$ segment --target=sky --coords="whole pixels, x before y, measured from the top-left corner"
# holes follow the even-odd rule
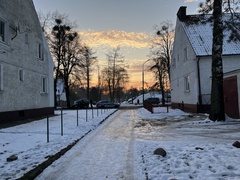
[[[81,35],[82,41],[92,48],[98,58],[100,67],[104,67],[104,64],[107,64],[106,58],[106,54],[114,48],[120,47],[120,53],[124,56],[125,62],[128,67],[128,73],[130,77],[130,81],[127,87],[141,87],[142,78],[142,64],[147,61],[150,50],[150,40],[154,33],[154,26],[160,24],[165,21],[171,21],[175,28],[176,18],[176,14],[180,6],[187,6],[187,14],[197,14],[198,3],[203,0],[72,0],[68,1],[62,0],[33,0],[36,10],[45,14],[56,11],[56,10],[62,14],[67,14],[71,22],[76,22],[79,33]],[[144,67],[145,77],[145,81],[149,84],[153,84],[153,74],[147,71],[148,64]]]
[[[0,129],[1,136],[0,141],[1,150],[0,153],[0,179],[17,179],[47,160],[49,157],[53,157],[71,144],[75,144],[73,147],[41,173],[37,178],[29,178],[38,180],[61,179],[73,179],[86,180],[97,179],[101,180],[112,179],[135,179],[142,180],[147,179],[158,180],[176,179],[181,180],[191,179],[200,180],[205,179],[218,180],[216,179],[236,180],[240,178],[240,165],[239,160],[240,156],[239,149],[232,146],[235,141],[239,141],[240,131],[240,120],[227,118],[227,122],[214,122],[209,120],[206,115],[191,115],[180,110],[176,109],[169,109],[168,114],[165,108],[156,107],[152,113],[143,108],[139,108],[130,110],[119,110],[115,112],[116,109],[103,110],[99,109],[94,109],[93,114],[91,109],[88,109],[88,116],[86,116],[86,110],[78,110],[78,127],[77,124],[77,114],[76,110],[63,110],[63,132],[61,136],[61,122],[60,111],[55,111],[55,116],[49,118],[49,142],[47,142],[47,122],[46,118],[13,127],[5,128]],[[165,157],[154,155],[154,151],[158,148],[162,148],[168,153]],[[8,163],[6,159],[14,154],[17,159]],[[131,105],[123,103],[120,106],[131,106]],[[131,175],[135,178],[127,178],[127,175]],[[140,102],[143,96],[138,96]]]

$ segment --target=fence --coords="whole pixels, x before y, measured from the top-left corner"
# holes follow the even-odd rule
[[[99,124],[104,119],[117,110],[115,109],[111,109],[113,110],[107,109],[95,109],[91,108],[93,109],[84,109],[78,110],[80,109],[74,110],[63,110],[63,109],[55,111],[56,116],[50,117],[46,117],[46,122],[47,120],[46,126],[47,142],[51,141],[50,140],[50,135],[53,134],[56,136],[56,134],[61,134],[59,135],[63,136],[65,132],[67,134],[72,131],[69,130],[75,127],[82,126],[81,128],[89,127],[87,128],[90,129],[92,128],[88,126],[95,126]]]
[[[154,113],[154,108],[156,107],[160,107],[158,108],[162,107],[166,107],[166,111],[168,114],[169,110],[169,105],[168,104],[164,105],[159,105],[161,104],[156,105],[152,105],[154,104],[144,102],[143,105],[143,107],[152,113]]]

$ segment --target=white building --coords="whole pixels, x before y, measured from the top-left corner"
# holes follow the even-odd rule
[[[211,103],[210,99],[211,91],[211,71],[212,37],[212,27],[210,23],[202,24],[199,20],[200,15],[186,15],[186,7],[180,7],[180,8],[177,14],[177,19],[175,31],[175,36],[172,59],[171,70],[171,86],[172,106],[176,108],[183,108],[186,110],[197,112],[201,112],[208,111]],[[230,32],[226,31],[224,33],[223,58],[223,70],[225,74],[240,68],[240,42],[228,42],[228,39]],[[232,106],[232,103],[228,104]]]
[[[34,118],[47,115],[54,113],[54,102],[53,79],[53,63],[46,40],[42,31],[36,11],[32,0],[17,0],[13,1],[5,0],[0,0],[0,78],[0,123],[2,123],[30,118]]]

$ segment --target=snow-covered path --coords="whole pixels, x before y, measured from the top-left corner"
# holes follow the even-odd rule
[[[233,147],[233,142],[239,140],[240,134],[239,130],[240,126],[240,121],[229,119],[225,122],[212,122],[207,119],[205,115],[190,115],[179,110],[171,110],[168,114],[164,108],[158,109],[152,114],[141,107],[140,109],[123,110],[119,110],[111,116],[102,124],[92,131],[77,143],[73,148],[42,172],[35,180],[61,180],[65,179],[72,180],[105,180],[109,179],[114,180],[144,180],[148,179],[155,180],[168,180],[172,179],[185,180],[191,179],[200,180],[204,179],[215,180],[223,179],[230,180],[240,180],[239,152],[239,148]],[[162,148],[166,150],[167,154],[165,157],[154,155],[153,151],[158,148]]]
[[[65,179],[71,180],[80,179],[86,179],[91,180],[102,179],[125,179],[129,180],[134,179],[134,133],[134,127],[137,116],[135,114],[136,111],[132,110],[120,110],[110,118],[105,123],[90,134],[80,142],[70,151],[65,155],[45,170],[42,174],[37,177],[38,180],[46,179],[50,180],[51,179]],[[141,179],[138,176],[137,179]]]

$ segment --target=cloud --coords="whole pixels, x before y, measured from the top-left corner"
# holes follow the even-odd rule
[[[122,46],[141,49],[142,48],[148,48],[150,43],[150,39],[151,37],[145,33],[141,32],[129,32],[123,31],[110,30],[106,31],[91,31],[79,32],[79,33],[81,37],[82,41],[91,47],[97,48],[108,47],[114,48],[118,46]]]
[[[183,2],[187,3],[196,2],[199,0],[186,0]]]

